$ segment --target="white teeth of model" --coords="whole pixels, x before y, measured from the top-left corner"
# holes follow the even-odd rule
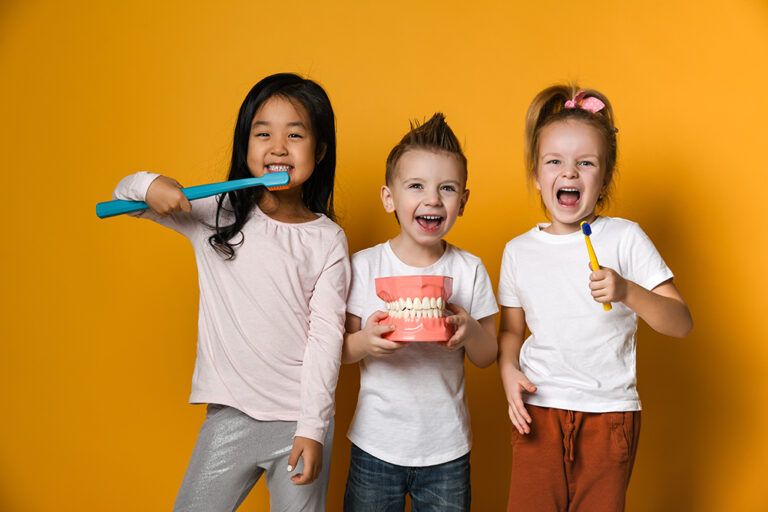
[[[412,298],[408,297],[407,299],[406,297],[405,305],[406,309],[411,310],[413,309],[413,302]]]
[[[406,305],[405,299],[401,298],[399,298],[398,301],[398,309],[401,310],[405,309],[405,303]]]
[[[436,304],[436,300],[433,296],[432,298],[429,298],[430,307],[431,309],[435,309],[437,307]]]
[[[437,318],[441,318],[443,315],[443,313],[441,309],[437,309],[436,312],[437,314]]]
[[[409,309],[408,311],[407,309],[408,318],[410,319],[414,319],[415,317],[415,311],[411,309]]]
[[[414,310],[414,317],[415,319],[419,319],[422,318],[422,313],[424,313],[420,310],[416,310],[415,312]]]
[[[422,301],[419,299],[421,298],[416,297],[413,301],[413,306],[414,310],[421,310],[422,308]]]
[[[425,311],[427,319],[428,318],[433,318],[433,310],[430,309],[430,310]]]
[[[443,305],[443,302],[442,297],[438,297],[436,300],[436,308],[438,309],[442,309]]]

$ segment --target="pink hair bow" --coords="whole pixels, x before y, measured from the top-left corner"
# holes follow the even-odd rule
[[[586,91],[580,91],[570,100],[566,101],[564,107],[567,109],[579,108],[594,113],[596,113],[605,108],[605,103],[593,96],[586,96]]]

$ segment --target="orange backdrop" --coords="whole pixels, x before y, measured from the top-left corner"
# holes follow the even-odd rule
[[[0,156],[3,170],[0,341],[0,509],[6,511],[169,510],[204,415],[203,408],[186,405],[195,351],[197,291],[193,254],[184,239],[154,224],[127,219],[97,220],[92,209],[124,175],[144,168],[159,171],[190,185],[223,179],[237,110],[247,90],[263,76],[280,71],[296,71],[319,81],[331,94],[338,120],[339,149],[337,209],[354,251],[390,238],[397,227],[377,203],[386,154],[407,128],[407,122],[442,110],[465,144],[470,166],[471,201],[448,239],[482,258],[496,284],[503,243],[543,218],[536,198],[526,190],[522,161],[523,116],[528,102],[538,90],[556,81],[575,80],[604,91],[615,105],[620,129],[620,175],[612,214],[632,219],[644,226],[676,274],[676,282],[693,309],[696,326],[688,340],[671,340],[640,328],[639,383],[645,407],[642,440],[629,496],[629,511],[756,511],[768,508],[765,375],[768,365],[764,261],[766,257],[765,122],[768,117],[768,4],[764,1],[564,2],[323,2],[67,2],[6,0],[0,4]],[[509,451],[505,401],[496,369],[468,369],[467,387],[475,437],[473,452],[473,511],[502,511],[506,497]],[[357,369],[344,367],[340,380],[329,510],[340,510],[350,445],[344,436],[356,401]],[[267,510],[266,490],[260,482],[242,510]]]

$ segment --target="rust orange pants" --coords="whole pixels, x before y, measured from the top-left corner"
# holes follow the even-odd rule
[[[513,428],[512,443],[512,465],[508,512],[620,512],[624,510],[625,497],[634,462],[640,430],[640,412],[588,413],[525,405],[532,417],[531,432],[523,436]]]

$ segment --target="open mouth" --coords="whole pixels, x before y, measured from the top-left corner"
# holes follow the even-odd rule
[[[559,205],[566,207],[576,207],[580,199],[580,191],[575,188],[559,188],[556,194],[557,200]]]
[[[416,217],[416,221],[423,230],[427,232],[434,232],[438,231],[444,220],[444,217],[437,215],[421,215]]]
[[[288,164],[269,164],[264,166],[267,172],[288,172],[293,169],[293,166]]]

